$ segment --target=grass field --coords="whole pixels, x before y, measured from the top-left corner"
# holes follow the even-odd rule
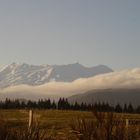
[[[140,125],[129,125],[129,127],[127,127],[124,123],[117,125],[119,124],[114,124],[114,121],[122,120],[126,119],[133,120],[140,120],[140,115],[138,114],[125,114],[107,113],[93,112],[95,113],[83,111],[53,110],[33,110],[34,114],[32,127],[30,129],[28,128],[29,110],[0,110],[0,140],[125,140],[129,138],[129,140],[139,140],[140,134]]]
[[[34,110],[34,122],[36,122],[40,124],[43,128],[48,128],[63,129],[67,129],[69,128],[69,124],[74,120],[79,119],[77,118],[82,118],[90,120],[90,119],[94,119],[93,113],[92,112],[80,111],[76,111],[52,110]],[[8,121],[9,127],[17,127],[28,126],[28,124],[29,110],[0,110],[0,117],[7,121]],[[128,119],[140,119],[140,115],[138,114],[116,114],[121,117],[119,118]]]
[[[87,112],[73,111],[69,111],[51,110],[34,110],[34,122],[35,122],[39,123],[42,127],[53,128],[55,127],[55,129],[65,129],[69,127],[69,123],[74,119],[83,117],[87,119],[93,119],[93,116],[91,112]],[[0,110],[0,115],[4,120],[8,121],[9,125],[9,127],[19,127],[26,126],[28,125],[29,111],[27,110]]]

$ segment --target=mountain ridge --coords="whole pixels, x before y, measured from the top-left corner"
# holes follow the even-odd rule
[[[107,89],[96,89],[88,91],[84,93],[74,95],[69,97],[68,100],[73,103],[76,102],[80,103],[84,102],[82,103],[88,103],[86,104],[90,103],[101,102],[106,102],[110,104],[115,105],[119,103],[119,104],[124,105],[125,103],[127,104],[132,103],[132,104],[137,106],[138,104],[139,106],[140,94],[140,88],[128,88],[130,89],[122,88],[111,88]]]
[[[18,85],[22,84],[31,85],[41,85],[52,81],[63,82],[71,82],[77,79],[82,78],[86,78],[106,73],[112,72],[114,71],[110,68],[104,65],[98,65],[94,67],[86,67],[78,63],[63,65],[31,65],[24,63],[19,64],[14,62],[4,67],[0,70],[0,88],[4,88],[6,87]]]

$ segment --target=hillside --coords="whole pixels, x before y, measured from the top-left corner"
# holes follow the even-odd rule
[[[118,103],[123,104],[128,103],[126,104],[132,103],[134,105],[140,105],[140,89],[136,88],[138,89],[102,89],[89,91],[85,93],[72,96],[67,99],[71,102],[73,102],[77,101],[79,103],[83,102],[86,103],[91,103],[100,102],[98,101],[103,102],[107,102],[113,105],[116,105]]]

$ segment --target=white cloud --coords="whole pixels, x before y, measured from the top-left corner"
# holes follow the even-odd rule
[[[10,87],[3,89],[0,90],[0,97],[3,98],[7,97],[22,98],[34,98],[53,97],[58,97],[62,96],[67,97],[74,94],[78,93],[82,93],[89,90],[96,89],[115,88],[139,88],[140,86],[140,69],[134,69],[130,70],[127,70],[109,73],[96,76],[89,78],[82,78],[70,83],[66,82],[52,82],[42,85],[38,86],[34,86],[22,85]]]

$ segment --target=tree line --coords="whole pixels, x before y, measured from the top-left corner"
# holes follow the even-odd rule
[[[69,99],[61,98],[56,102],[57,101],[52,101],[49,99],[41,99],[37,101],[33,101],[29,100],[28,101],[24,100],[24,101],[17,99],[13,100],[6,98],[5,101],[0,101],[0,109],[50,109],[67,110],[73,110],[88,111],[92,111],[94,110],[104,112],[109,112],[126,113],[140,113],[140,105],[136,107],[133,107],[133,105],[131,103],[127,105],[126,103],[124,106],[122,106],[119,104],[118,104],[115,106],[111,106],[110,104],[102,102],[101,104],[100,102],[91,104],[81,103],[82,104],[75,102],[76,103],[71,103],[67,100]]]

